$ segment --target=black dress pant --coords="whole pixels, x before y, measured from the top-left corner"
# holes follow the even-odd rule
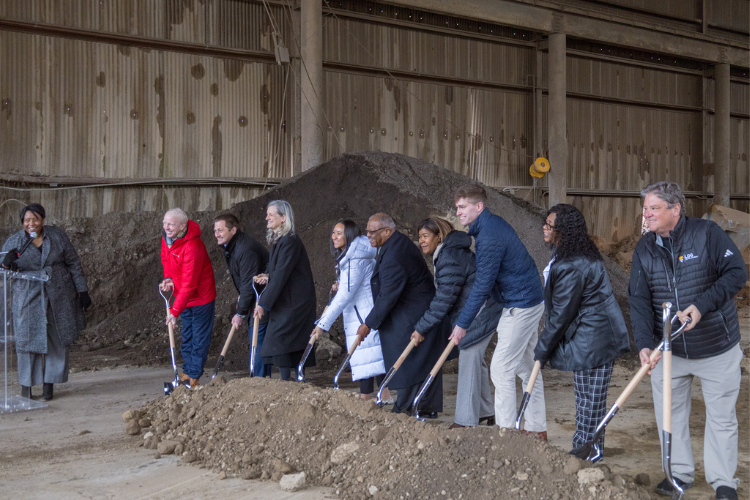
[[[420,413],[443,412],[443,393],[442,370],[440,370],[426,392],[419,401],[419,409]],[[404,388],[397,389],[397,399],[392,410],[395,413],[412,413],[412,404],[418,393],[424,381],[422,381],[414,385]]]

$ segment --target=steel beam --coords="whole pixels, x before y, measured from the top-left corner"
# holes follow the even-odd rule
[[[548,106],[548,135],[550,170],[548,174],[550,192],[549,201],[549,207],[565,202],[566,190],[568,150],[567,143],[566,103],[566,33],[554,33],[549,35],[548,80],[549,95]]]
[[[464,18],[468,18],[547,33],[553,33],[554,16],[562,16],[566,34],[571,37],[677,56],[712,63],[722,62],[721,48],[726,50],[726,62],[738,66],[747,67],[750,59],[750,51],[747,46],[743,47],[731,46],[729,41],[725,44],[713,41],[701,33],[689,34],[671,33],[660,31],[658,26],[649,27],[633,20],[627,25],[624,17],[621,22],[593,17],[581,14],[569,12],[569,8],[549,3],[549,8],[503,0],[387,0],[387,3]]]
[[[323,102],[324,94],[323,51],[322,18],[322,0],[301,0],[301,38],[300,42],[302,59],[301,70],[301,153],[302,170],[306,170],[322,163],[324,159],[324,126],[325,122]]]
[[[714,153],[714,192],[713,203],[724,206],[729,206],[731,187],[730,142],[730,65],[725,63],[715,65],[715,82]]]

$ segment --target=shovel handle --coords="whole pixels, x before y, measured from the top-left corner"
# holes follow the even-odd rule
[[[669,350],[665,350],[662,354],[663,390],[663,422],[662,420],[663,431],[671,434],[672,387],[671,373],[672,359],[672,352]]]
[[[252,347],[257,347],[258,339],[258,332],[259,328],[260,318],[256,317],[254,319],[253,328]]]
[[[431,371],[430,374],[434,379],[449,355],[455,346],[455,344],[451,341],[450,341],[443,352]]]
[[[168,323],[168,328],[170,347],[171,349],[175,349],[175,346],[174,329],[172,322]],[[170,314],[169,307],[165,308],[168,316]]]
[[[541,368],[541,364],[538,359],[535,363],[528,382],[526,387],[525,392],[530,394],[531,393],[537,377]]]
[[[308,343],[308,344],[313,345],[317,340],[320,336],[323,330],[320,328],[316,326],[312,334]]]
[[[400,356],[394,364],[393,367],[396,370],[398,370],[408,356],[412,349],[417,346],[417,341],[412,339]]]
[[[617,399],[614,406],[621,408],[626,400],[632,393],[647,373],[651,368],[651,363],[662,353],[658,348],[653,350],[650,356],[650,362],[641,366],[641,367]]]
[[[221,357],[225,357],[228,350],[228,348],[231,342],[236,331],[236,327],[233,325],[228,336],[223,348],[221,352]]]
[[[361,338],[357,335],[352,345],[348,351],[348,356],[352,356],[354,352],[361,342]]]

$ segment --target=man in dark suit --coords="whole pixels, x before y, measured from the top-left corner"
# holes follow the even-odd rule
[[[377,213],[369,219],[366,232],[371,245],[379,249],[371,281],[374,305],[372,310],[358,330],[357,335],[364,339],[373,328],[379,330],[386,370],[392,366],[411,340],[411,335],[417,322],[428,308],[435,292],[432,276],[419,249],[408,237],[396,230],[394,220],[386,213]],[[400,413],[411,411],[411,405],[422,383],[426,378],[447,344],[447,335],[439,327],[424,333],[425,340],[414,349],[389,383],[389,388],[398,390],[398,398],[392,412]],[[430,418],[437,418],[437,412],[442,411],[442,372],[439,372],[431,386],[420,402],[420,415]]]

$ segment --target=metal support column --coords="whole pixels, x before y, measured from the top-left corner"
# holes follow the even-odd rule
[[[714,194],[713,203],[725,206],[730,206],[731,175],[730,156],[730,65],[726,63],[715,64],[715,131],[714,136],[715,140],[714,147]]]
[[[566,119],[566,35],[562,33],[551,33],[549,37],[548,72],[548,86],[549,90],[548,105],[548,135],[550,170],[548,174],[549,184],[549,207],[565,202],[567,184],[567,161],[568,157]]]
[[[302,58],[301,83],[301,154],[302,170],[306,170],[322,163],[324,156],[324,126],[325,120],[323,114],[324,85],[323,62],[322,13],[322,0],[301,0],[301,52]]]

